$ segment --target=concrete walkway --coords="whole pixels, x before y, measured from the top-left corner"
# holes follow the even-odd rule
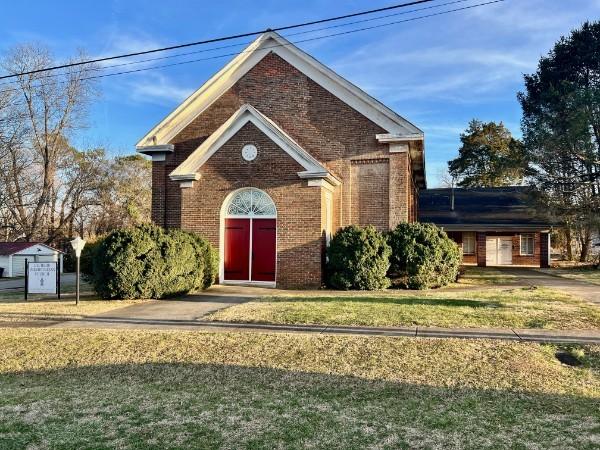
[[[556,343],[587,344],[600,344],[600,332],[589,330],[547,330],[525,329],[487,329],[483,328],[469,329],[453,329],[430,327],[358,327],[314,325],[285,325],[219,322],[196,320],[172,320],[126,318],[122,317],[97,316],[79,320],[72,320],[49,325],[53,328],[105,328],[148,329],[158,329],[213,332],[233,332],[266,333],[264,332],[342,335],[415,337],[438,338],[493,339],[516,341]]]
[[[509,329],[457,328],[453,329],[432,327],[372,327],[309,325],[289,325],[219,322],[203,320],[206,315],[217,310],[246,302],[265,295],[289,294],[291,292],[265,288],[226,286],[213,286],[208,291],[180,300],[166,300],[130,306],[110,311],[96,316],[48,324],[52,328],[102,328],[190,330],[208,332],[264,332],[378,336],[394,336],[440,338],[493,339],[520,341],[563,343],[600,344],[600,332],[593,330],[565,330]],[[532,271],[527,271],[524,285],[547,285],[549,275]]]
[[[213,286],[207,291],[197,295],[188,296],[183,300],[164,300],[138,304],[113,310],[99,315],[60,321],[43,321],[35,325],[56,328],[108,328],[191,330],[209,332],[266,332],[382,336],[396,336],[442,338],[488,339],[541,342],[593,344],[600,344],[600,332],[593,330],[488,329],[466,329],[460,328],[452,329],[429,327],[371,327],[300,325],[286,325],[218,322],[202,320],[209,313],[267,295],[290,294],[290,292],[266,288],[227,286]],[[582,297],[586,300],[600,305],[600,287],[592,284],[560,277],[537,270],[517,268],[506,268],[502,270],[518,277],[517,284],[527,286],[546,286]],[[311,295],[322,294],[326,291],[310,291]],[[14,323],[10,325],[0,324],[0,326],[20,326]],[[21,326],[32,326],[32,323],[22,323]],[[293,292],[301,296],[301,291]]]

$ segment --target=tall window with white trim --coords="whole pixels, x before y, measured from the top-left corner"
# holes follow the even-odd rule
[[[520,251],[521,255],[527,255],[529,256],[534,254],[534,233],[526,233],[520,235]]]
[[[475,254],[476,242],[475,232],[462,232],[462,246],[463,254],[467,255],[471,255]]]

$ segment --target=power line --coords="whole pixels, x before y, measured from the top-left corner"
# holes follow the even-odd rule
[[[277,44],[264,48],[267,49],[292,45],[300,43],[313,41],[355,33],[384,27],[443,15],[451,13],[475,8],[492,4],[504,2],[506,0],[493,0],[490,1],[430,14],[397,21],[389,22],[382,24],[350,30],[342,32],[295,41],[288,44]],[[216,59],[243,54],[249,51],[243,51],[217,55],[209,57],[156,66],[98,75],[81,78],[80,81],[104,78],[121,75],[160,69]],[[0,91],[0,94],[13,91],[17,91],[20,89],[14,88]],[[66,83],[64,81],[58,83]]]
[[[82,65],[135,56],[172,50],[205,44],[219,42],[257,35],[261,34],[267,31],[281,31],[329,22],[364,15],[426,3],[432,2],[436,0],[415,0],[410,2],[364,11],[344,15],[302,23],[284,26],[276,28],[244,33],[183,44],[137,52],[106,57],[98,58],[90,60],[64,64],[43,69],[39,69],[8,75],[0,76],[0,79],[14,78],[19,76],[54,70]]]
[[[354,25],[361,23],[370,22],[396,16],[410,14],[416,12],[438,8],[455,4],[467,2],[472,0],[455,0],[426,7],[409,10],[366,19],[349,22],[292,33],[285,34],[284,37],[288,37],[313,33],[321,31]],[[143,59],[134,61],[98,67],[92,67],[87,70],[94,71],[100,71],[118,67],[127,66],[149,62],[176,58],[178,57],[210,52],[223,49],[237,47],[251,44],[253,41],[244,41],[244,42],[188,52],[152,58]],[[38,77],[35,81],[42,79],[64,76],[66,73],[54,73]],[[19,83],[16,79],[15,81],[7,81],[0,83],[0,86],[10,84]],[[230,57],[230,54],[225,55]]]

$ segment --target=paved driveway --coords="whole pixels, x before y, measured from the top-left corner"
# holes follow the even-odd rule
[[[557,274],[551,269],[521,268],[508,267],[504,268],[496,268],[509,274],[517,276],[523,284],[533,286],[541,286],[554,289],[576,296],[600,306],[600,285],[596,285],[582,281],[569,279],[561,276]]]

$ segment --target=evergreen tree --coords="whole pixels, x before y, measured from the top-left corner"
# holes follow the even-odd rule
[[[498,124],[494,122],[485,123],[474,119],[469,123],[469,127],[460,137],[462,144],[459,150],[459,156],[448,162],[449,172],[454,179],[458,180],[458,185],[462,187],[494,187],[518,184],[522,182],[526,172],[527,164],[524,156],[523,145],[519,140],[513,138],[509,130],[504,126],[502,122]]]

